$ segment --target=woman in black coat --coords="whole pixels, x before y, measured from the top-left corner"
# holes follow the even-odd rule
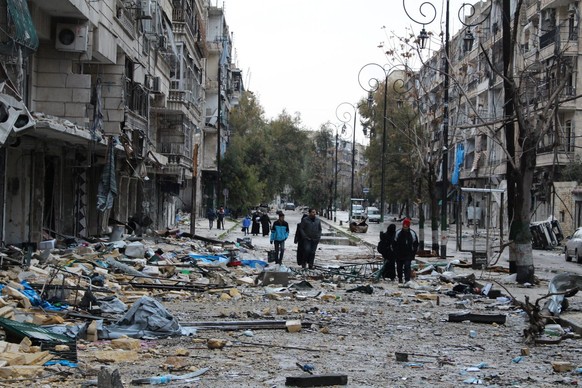
[[[264,212],[260,218],[260,222],[262,227],[262,235],[265,236],[269,235],[270,233],[271,222],[268,214]]]
[[[379,250],[383,257],[384,263],[382,272],[382,276],[385,280],[387,278],[394,281],[396,277],[396,254],[394,248],[394,240],[396,232],[396,225],[391,223],[388,227],[386,232],[380,232],[380,242],[378,246]]]
[[[251,233],[253,236],[257,236],[260,232],[260,228],[261,224],[260,221],[261,213],[257,211],[252,214],[252,222]]]
[[[302,235],[300,230],[301,224],[301,222],[297,224],[296,230],[294,238],[294,243],[297,244],[297,264],[303,268],[306,268],[307,264],[305,258],[304,247],[302,239]],[[304,219],[303,218],[307,217],[307,213],[302,216],[302,220]]]

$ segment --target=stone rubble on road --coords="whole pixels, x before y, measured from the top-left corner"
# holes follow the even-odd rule
[[[0,386],[56,387],[105,386],[104,376],[119,376],[122,384],[169,384],[179,386],[222,387],[280,387],[291,381],[336,381],[354,387],[448,387],[460,384],[499,386],[529,386],[582,385],[582,363],[579,328],[567,325],[567,321],[549,322],[534,342],[525,342],[524,332],[528,327],[528,314],[514,301],[535,300],[546,293],[547,283],[522,288],[502,267],[476,271],[464,260],[444,262],[438,258],[422,257],[417,262],[416,277],[405,285],[374,278],[381,258],[368,243],[319,247],[316,270],[300,270],[293,262],[296,247],[289,242],[284,266],[267,265],[268,236],[244,236],[237,221],[225,220],[225,230],[208,229],[203,219],[196,222],[196,240],[189,235],[189,215],[181,215],[179,226],[144,238],[129,236],[113,243],[106,240],[36,252],[28,260],[24,251],[10,246],[1,252],[0,289]],[[579,314],[581,305],[578,296],[569,297],[568,313]]]

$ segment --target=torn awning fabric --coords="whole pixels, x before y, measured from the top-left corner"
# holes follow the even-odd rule
[[[24,53],[31,53],[37,50],[39,45],[39,40],[26,0],[7,0],[8,26],[12,33],[8,33],[10,40],[6,41],[3,40],[0,44],[0,52],[7,54],[14,54],[19,46],[23,49]]]
[[[97,209],[102,212],[112,208],[113,204],[118,192],[115,173],[115,165],[114,140],[111,138],[108,146],[106,164],[104,167],[98,187],[97,200]]]

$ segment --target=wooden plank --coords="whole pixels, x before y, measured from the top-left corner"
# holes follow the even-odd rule
[[[323,386],[342,385],[347,385],[348,381],[348,376],[340,374],[329,374],[325,375],[316,375],[294,376],[290,376],[286,377],[285,386],[307,387]]]

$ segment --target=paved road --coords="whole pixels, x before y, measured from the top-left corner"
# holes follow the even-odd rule
[[[337,211],[336,221],[321,217],[324,227],[324,233],[336,233],[340,235],[351,237],[352,241],[358,241],[359,245],[334,245],[320,244],[318,256],[335,258],[343,254],[348,256],[367,255],[371,257],[379,238],[379,232],[386,229],[391,222],[395,222],[399,226],[398,222],[393,221],[393,217],[388,217],[383,224],[370,224],[367,233],[353,233],[349,231],[347,220],[348,212]],[[533,250],[534,264],[536,268],[536,275],[550,280],[556,273],[569,272],[582,274],[582,264],[565,261],[562,248],[559,247],[551,251],[543,250]],[[471,228],[463,228],[461,241],[462,251],[457,250],[457,245],[454,225],[451,225],[447,247],[447,260],[461,259],[471,263],[472,257],[471,251],[474,239],[477,246],[485,247],[486,230],[482,229],[477,229],[477,238],[473,239],[475,230]],[[244,237],[240,224],[241,219],[235,221],[228,219],[225,224],[225,230],[208,229],[208,221],[203,217],[197,221],[196,233],[203,236],[234,241]],[[296,245],[292,243],[296,226],[300,221],[303,212],[298,211],[283,211],[290,226],[291,232],[290,238],[287,243],[286,261],[288,265],[292,265],[296,252]],[[266,251],[272,249],[268,236],[250,236],[258,252],[266,256]],[[489,262],[497,261],[497,265],[507,267],[508,253],[506,249],[499,258],[497,252],[490,257]],[[430,229],[425,229],[425,244],[430,247],[431,233]],[[500,245],[497,237],[492,235],[490,239],[492,246]],[[418,225],[413,221],[412,228],[418,231]],[[272,221],[276,220],[276,214],[270,214]]]

